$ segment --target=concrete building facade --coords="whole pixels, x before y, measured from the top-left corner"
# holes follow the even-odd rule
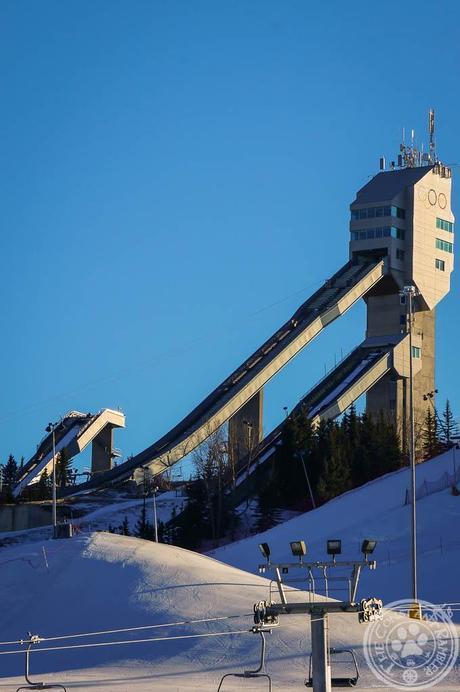
[[[451,209],[451,170],[439,162],[424,161],[420,156],[409,159],[419,165],[405,165],[399,156],[401,168],[381,172],[360,189],[351,205],[349,257],[359,262],[373,258],[385,258],[387,265],[387,276],[365,296],[367,307],[367,324],[366,337],[369,344],[381,345],[394,342],[409,330],[407,307],[400,293],[404,286],[415,286],[417,293],[413,307],[412,331],[413,337],[412,354],[409,353],[408,339],[404,339],[395,350],[393,369],[367,392],[367,410],[371,412],[383,411],[394,418],[400,428],[402,440],[408,439],[406,433],[409,415],[409,358],[413,358],[414,380],[414,415],[416,428],[420,430],[435,389],[435,310],[438,303],[450,291],[450,276],[454,265],[453,243],[455,219]]]

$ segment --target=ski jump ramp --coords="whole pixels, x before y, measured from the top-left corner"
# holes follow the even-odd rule
[[[88,491],[130,478],[137,467],[148,467],[152,474],[156,475],[171,467],[192,451],[223,424],[228,421],[260,392],[266,383],[330,324],[344,313],[376,286],[386,274],[386,259],[362,262],[349,261],[295,311],[292,317],[178,424],[149,447],[123,463],[96,474],[89,481],[60,490],[60,495],[70,495]],[[317,402],[310,412],[314,420],[338,415],[391,368],[391,348],[385,351],[367,350],[363,344],[353,358],[358,360],[353,373],[348,372],[344,361],[328,378],[328,383],[336,382],[321,403]],[[83,414],[71,413],[68,417],[75,419],[63,437],[57,440],[56,451],[66,446],[70,453],[76,448],[80,451],[97,435],[98,425],[106,424],[110,430],[114,427],[124,427],[124,415],[104,408],[91,423],[85,422]],[[39,475],[52,462],[49,435],[25,467],[15,491],[18,495],[26,485],[37,480]],[[40,453],[45,442],[46,452]],[[265,440],[271,439],[272,433]]]
[[[103,469],[111,466],[112,459],[118,455],[113,446],[113,428],[125,428],[125,415],[119,411],[104,409],[95,414],[72,411],[65,415],[55,429],[55,451],[56,455],[65,450],[69,458],[72,458],[84,450],[92,442],[92,473],[96,474]],[[50,473],[53,465],[53,448],[52,431],[43,438],[38,446],[37,451],[24,466],[20,477],[12,493],[17,497],[26,486],[38,482],[41,474],[45,469]]]
[[[372,289],[386,274],[385,260],[358,263],[349,261],[298,308],[289,320],[284,324],[225,380],[180,422],[165,435],[143,451],[114,468],[101,473],[84,483],[64,489],[61,494],[69,495],[92,490],[104,484],[115,483],[131,477],[135,469],[146,466],[155,475],[169,468],[192,451],[223,424],[228,421],[259,392],[269,380],[273,377],[331,323],[343,314]]]

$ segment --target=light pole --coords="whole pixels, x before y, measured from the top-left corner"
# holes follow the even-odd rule
[[[317,509],[316,508],[316,505],[312,490],[305,462],[303,453],[300,453],[302,464],[308,487],[310,496],[312,502],[313,508]]]
[[[303,452],[299,452],[294,455],[300,457],[309,492],[311,501],[314,509],[316,509],[316,505],[313,494],[306,466]]]
[[[412,285],[404,286],[400,294],[405,297],[407,322],[409,339],[409,456],[411,472],[411,538],[412,566],[412,592],[413,608],[410,616],[420,619],[420,607],[418,601],[417,568],[417,528],[416,505],[416,480],[415,457],[414,424],[413,378],[412,328],[413,322],[413,300],[418,294],[416,287]]]
[[[453,458],[453,466],[454,484],[455,484],[457,479],[456,478],[457,474],[456,465],[456,458],[455,451],[459,449],[460,449],[460,444],[456,443],[452,446]]]
[[[154,516],[154,522],[155,540],[158,544],[158,530],[157,519],[156,498],[156,494],[159,489],[156,485],[153,489],[153,496]]]
[[[53,457],[52,474],[52,509],[53,531],[53,538],[57,538],[57,502],[56,479],[56,458],[55,431],[60,423],[62,426],[62,422],[58,423],[51,423],[51,421],[45,429],[47,433],[52,433],[52,453]]]

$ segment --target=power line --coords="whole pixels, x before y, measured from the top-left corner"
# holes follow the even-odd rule
[[[48,642],[74,638],[80,638],[133,631],[138,631],[150,629],[163,628],[188,625],[193,624],[200,624],[227,620],[253,616],[253,612],[235,615],[214,617],[215,618],[205,618],[190,620],[186,620],[169,623],[165,623],[142,626],[90,632],[55,636],[53,637],[39,637],[41,643],[43,640]],[[0,642],[0,646],[19,644],[23,644],[25,640],[15,640],[17,641]]]
[[[217,337],[211,332],[195,338],[178,348],[160,353],[153,357],[134,367],[120,369],[91,381],[85,383],[73,389],[58,393],[41,401],[36,401],[21,409],[17,409],[0,417],[0,425],[20,417],[30,415],[45,405],[80,393],[95,386],[116,381],[123,377],[133,375],[158,364],[165,360],[178,357],[197,344],[215,341]],[[303,287],[270,304],[264,306],[248,314],[236,323],[232,321],[229,326],[235,332],[244,325],[246,320],[279,305],[293,297],[305,292],[314,286],[321,285],[322,281],[318,279],[308,283]]]
[[[246,634],[253,634],[252,630],[244,630],[219,632],[215,633],[206,633],[185,635],[181,635],[166,637],[147,638],[143,639],[95,643],[75,644],[58,647],[47,647],[38,649],[34,649],[34,653],[42,652],[59,651],[73,649],[77,649],[101,647],[131,644],[156,642],[178,640],[196,638],[205,638],[219,636]],[[5,655],[24,654],[24,649],[19,650],[0,652],[0,655]],[[45,641],[38,637],[37,643]]]

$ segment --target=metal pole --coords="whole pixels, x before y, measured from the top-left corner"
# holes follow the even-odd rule
[[[412,330],[413,314],[413,298],[414,290],[412,286],[408,288],[406,295],[408,299],[409,325],[409,401],[410,427],[410,444],[409,449],[411,473],[411,491],[412,495],[411,500],[411,521],[412,543],[412,597],[414,605],[414,617],[420,617],[417,615],[418,607],[417,572],[417,532],[416,509],[416,480],[415,457],[414,426],[413,376]]]
[[[56,425],[52,424],[52,440],[53,456],[52,479],[52,505],[53,527],[53,537],[56,538],[57,536],[57,502],[56,479],[56,461],[55,438],[55,426]]]
[[[154,488],[153,492],[154,510],[154,522],[155,538],[155,542],[158,542],[158,531],[157,520],[156,499],[156,494],[157,488]]]
[[[331,676],[329,656],[328,617],[326,612],[322,610],[312,611],[311,618],[311,633],[312,655],[312,679],[314,692],[331,692]]]
[[[300,452],[300,456],[303,468],[307,483],[310,496],[313,507],[314,508],[316,508],[316,504],[314,498],[309,478],[304,459],[304,456],[302,452]]]

